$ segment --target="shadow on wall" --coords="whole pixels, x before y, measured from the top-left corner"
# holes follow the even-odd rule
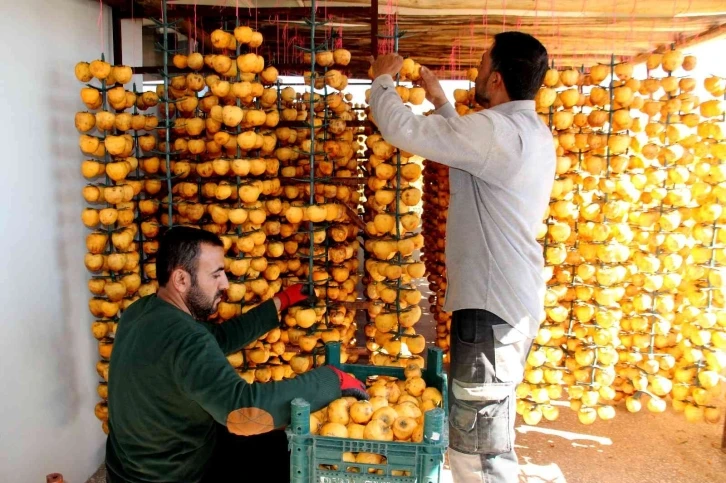
[[[60,310],[56,322],[49,324],[48,336],[52,338],[49,345],[56,354],[57,365],[53,368],[57,375],[65,384],[56,386],[55,394],[50,394],[54,409],[52,416],[59,426],[77,418],[80,407],[79,382],[75,356],[78,348],[73,345],[78,342],[74,336],[78,329],[79,321],[73,318],[73,292],[79,292],[82,286],[76,284],[71,274],[79,270],[73,260],[69,260],[69,243],[70,225],[69,212],[76,204],[72,192],[76,190],[78,169],[72,169],[70,165],[73,151],[73,137],[69,131],[69,120],[65,119],[62,113],[72,112],[75,107],[72,96],[78,89],[64,89],[55,90],[53,96],[49,96],[44,100],[51,114],[49,121],[49,132],[54,133],[49,138],[48,152],[53,153],[55,159],[51,160],[52,166],[53,204],[55,208],[56,229],[52,232],[55,236],[52,245],[57,254],[55,258],[57,265],[48,269],[56,270],[59,276]],[[50,71],[50,81],[54,82],[67,77],[67,73],[56,67]]]
[[[43,100],[49,111],[47,130],[51,133],[47,149],[54,159],[50,160],[53,190],[52,197],[55,214],[55,229],[47,233],[54,238],[47,243],[55,253],[55,266],[48,266],[46,270],[56,272],[60,298],[60,310],[53,321],[47,324],[48,330],[45,336],[50,338],[45,345],[55,353],[56,366],[46,370],[54,371],[59,382],[53,394],[49,394],[49,416],[54,425],[61,428],[78,419],[92,419],[99,424],[90,427],[101,434],[101,423],[95,419],[93,408],[96,402],[94,361],[98,356],[96,344],[90,333],[91,317],[87,309],[89,293],[85,290],[88,275],[84,267],[85,241],[86,230],[79,219],[84,203],[81,193],[84,183],[80,171],[83,155],[78,148],[77,141],[79,135],[74,126],[73,118],[67,115],[86,108],[80,103],[79,92],[82,86],[73,75],[74,66],[59,62],[49,69],[49,83],[60,84],[60,89],[46,90],[50,94]],[[97,461],[102,460],[105,450],[102,444],[87,458]]]

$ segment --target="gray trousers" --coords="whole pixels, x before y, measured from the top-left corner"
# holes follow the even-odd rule
[[[522,380],[525,362],[533,340],[516,331],[498,316],[484,310],[468,309],[453,312],[450,337],[449,436],[449,459],[454,483],[518,483],[518,461],[514,450],[516,406],[515,387]]]

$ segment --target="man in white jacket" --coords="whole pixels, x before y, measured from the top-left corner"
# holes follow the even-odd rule
[[[460,118],[447,99],[437,79],[428,69],[422,68],[422,82],[436,110],[431,116],[416,116],[400,101],[393,78],[401,68],[403,58],[394,54],[380,56],[373,64],[374,79],[370,99],[371,113],[384,139],[398,148],[450,167],[450,202],[447,231],[446,259],[448,284],[444,309],[453,313],[451,333],[449,456],[455,482],[518,482],[518,461],[514,450],[515,386],[522,380],[525,361],[544,314],[543,252],[535,237],[550,199],[555,172],[555,152],[550,130],[537,116],[534,99],[548,67],[548,52],[536,38],[518,31],[496,34],[493,46],[483,54],[476,82],[476,100],[487,109]]]

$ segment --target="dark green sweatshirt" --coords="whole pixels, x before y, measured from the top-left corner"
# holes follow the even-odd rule
[[[290,402],[297,397],[306,398],[314,412],[341,396],[339,381],[334,371],[324,367],[285,381],[262,384],[248,384],[237,374],[224,355],[238,350],[280,324],[273,300],[266,302],[244,315],[218,325],[199,322],[183,311],[153,295],[139,299],[126,310],[119,321],[109,369],[109,435],[105,452],[110,482],[150,483],[173,482],[194,483],[202,480],[215,445],[215,421],[227,426],[231,433],[246,435],[263,433],[290,424]]]

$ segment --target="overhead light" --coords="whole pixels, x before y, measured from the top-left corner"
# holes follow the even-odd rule
[[[684,18],[701,17],[722,16],[726,16],[726,10],[721,12],[689,12],[681,13],[674,15],[674,18]]]
[[[369,28],[370,24],[366,23],[356,24],[348,23],[326,22],[324,27],[331,27],[354,28]],[[306,25],[308,24],[304,21],[290,20],[282,21],[282,20],[278,23],[285,23]]]

